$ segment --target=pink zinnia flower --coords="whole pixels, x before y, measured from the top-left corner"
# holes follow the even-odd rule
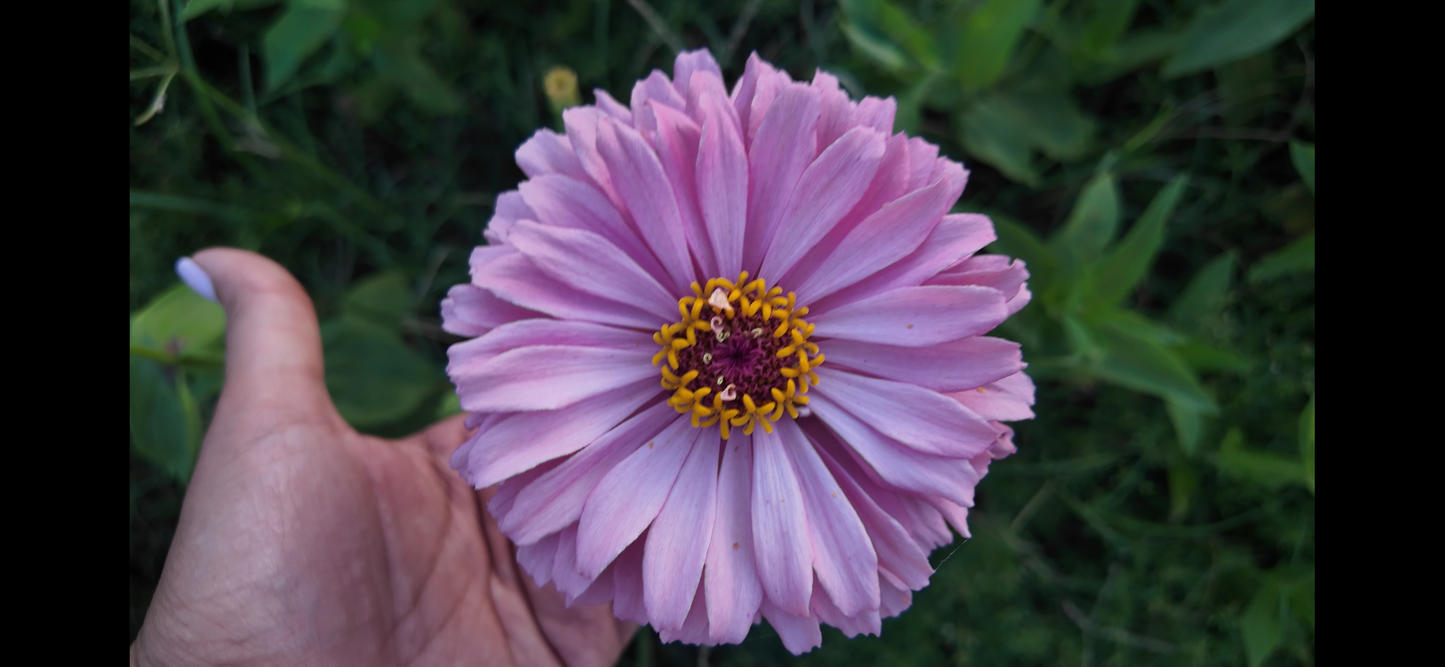
[[[795,654],[821,645],[820,621],[849,634],[880,632],[880,619],[901,613],[930,577],[929,550],[952,541],[948,525],[967,536],[966,513],[989,462],[1015,451],[1007,421],[1032,418],[1033,389],[1016,343],[983,336],[1030,300],[1023,262],[974,254],[996,237],[986,216],[948,213],[963,189],[968,172],[923,140],[893,132],[894,100],[869,97],[855,104],[824,71],[802,84],[753,55],[730,95],[707,51],[679,54],[671,81],[658,70],[634,86],[628,107],[597,90],[596,104],[567,110],[564,136],[542,129],[519,148],[515,158],[530,179],[499,197],[482,246],[471,257],[472,282],[454,287],[442,305],[446,330],[476,339],[452,346],[448,370],[477,433],[452,456],[452,465],[476,488],[501,484],[488,509],[518,548],[518,562],[541,586],[552,581],[570,602],[612,603],[615,615],[654,626],[666,642],[737,643],[765,617]]]

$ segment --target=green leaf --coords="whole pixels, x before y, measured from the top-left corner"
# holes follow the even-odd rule
[[[1173,78],[1201,71],[1266,50],[1285,38],[1307,23],[1315,13],[1315,0],[1227,0],[1222,5],[1203,8],[1193,17],[1175,53],[1164,65],[1162,72],[1166,78]]]
[[[1167,400],[1166,405],[1181,448],[1185,453],[1191,456],[1195,455],[1198,451],[1203,429],[1203,416],[1197,409],[1174,400]]]
[[[153,360],[132,356],[130,360],[129,419],[131,442],[137,452],[181,481],[189,480],[201,439],[201,419],[197,403],[193,398],[181,369],[167,367]]]
[[[1233,278],[1234,258],[1231,254],[1222,254],[1212,260],[1197,272],[1181,294],[1173,303],[1169,312],[1169,321],[1186,331],[1197,331],[1204,322],[1218,313],[1226,302]]]
[[[1186,459],[1181,459],[1170,464],[1167,470],[1170,499],[1170,521],[1177,521],[1182,519],[1187,512],[1190,504],[1198,488],[1198,477],[1191,463]]]
[[[1281,622],[1281,596],[1279,588],[1273,577],[1267,575],[1241,618],[1241,625],[1248,664],[1252,667],[1260,666],[1280,644],[1283,636],[1283,630]]]
[[[459,395],[454,391],[444,393],[440,403],[439,403],[435,418],[437,420],[441,420],[456,414],[464,412],[459,403]]]
[[[454,113],[462,109],[462,100],[417,53],[407,50],[379,46],[373,53],[373,62],[381,78],[399,87],[415,105],[426,111],[438,114]]]
[[[344,317],[326,323],[321,327],[325,364],[325,381],[333,401],[341,415],[357,429],[369,429],[395,421],[412,413],[441,386],[442,376],[414,350],[406,346],[394,331],[355,317]]]
[[[1093,368],[1094,374],[1101,379],[1137,391],[1173,401],[1205,414],[1215,414],[1217,410],[1215,403],[1186,364],[1175,354],[1159,343],[1110,326],[1088,326],[1089,337],[1103,348],[1104,356]]]
[[[1031,164],[1030,133],[1010,111],[995,99],[984,98],[979,100],[968,109],[955,117],[958,138],[970,155],[1001,171],[1007,178],[1032,186],[1037,182],[1037,175]]]
[[[1096,310],[1090,313],[1088,320],[1092,325],[1110,328],[1125,334],[1163,346],[1179,345],[1187,341],[1184,336],[1136,312],[1111,307]]]
[[[131,324],[131,343],[161,349],[172,355],[213,348],[224,335],[226,321],[223,309],[217,304],[201,297],[184,284],[177,283],[133,316]]]
[[[1301,461],[1269,452],[1248,448],[1244,443],[1242,431],[1236,427],[1230,429],[1221,443],[1221,450],[1214,461],[1223,473],[1240,479],[1247,480],[1271,489],[1280,487],[1293,483],[1304,483],[1304,468]]]
[[[1285,587],[1289,605],[1295,616],[1306,624],[1312,632],[1315,626],[1315,573],[1312,565],[1308,571],[1296,577]]]
[[[1114,238],[1119,224],[1120,213],[1117,189],[1113,175],[1106,171],[1097,175],[1086,184],[1069,217],[1061,228],[1049,241],[1049,246],[1072,266],[1080,266],[1098,256]]]
[[[1025,79],[1006,89],[986,95],[1022,128],[1030,145],[1057,159],[1075,159],[1087,152],[1095,131],[1095,122],[1075,102],[1070,92],[1072,84],[1069,76],[1067,63],[1055,52],[1049,51],[1035,59]]]
[[[1118,244],[1099,262],[1094,270],[1088,272],[1092,301],[1101,304],[1116,304],[1132,291],[1152,265],[1165,236],[1165,225],[1177,204],[1188,181],[1187,175],[1179,175],[1159,192],[1141,217]]]
[[[1176,34],[1159,30],[1144,29],[1133,32],[1120,39],[1103,59],[1092,68],[1081,74],[1080,82],[1089,85],[1100,85],[1154,61],[1162,59],[1172,53],[1177,46],[1180,38]]]
[[[992,252],[1024,260],[1028,266],[1031,290],[1037,293],[1046,292],[1052,287],[1057,273],[1058,261],[1053,252],[1026,226],[1004,215],[992,211],[988,213],[993,223],[998,239],[987,248]]]
[[[1189,340],[1181,344],[1173,346],[1171,349],[1193,369],[1200,372],[1221,372],[1244,373],[1250,370],[1252,363],[1246,359],[1226,350],[1216,348],[1197,340]]]
[[[1313,195],[1315,191],[1315,145],[1292,140],[1290,144],[1290,152],[1293,163],[1303,180],[1309,188]]]
[[[1100,59],[1111,50],[1118,39],[1128,27],[1138,6],[1138,0],[1101,0],[1094,3],[1094,8],[1086,20],[1077,47],[1078,54],[1090,60]]]
[[[1262,259],[1250,269],[1248,276],[1249,282],[1259,282],[1294,273],[1313,272],[1315,263],[1315,232],[1311,231],[1284,248]]]
[[[1298,439],[1301,455],[1304,465],[1304,472],[1305,482],[1312,494],[1315,492],[1315,398],[1312,396],[1310,401],[1301,413],[1298,422]]]
[[[908,69],[908,58],[902,50],[885,39],[858,27],[852,23],[843,23],[841,27],[849,42],[859,54],[888,70],[895,72],[900,72]]]
[[[182,14],[183,21],[189,21],[202,15],[214,9],[222,8],[228,12],[231,8],[234,0],[191,0],[186,4]]]
[[[382,271],[374,274],[353,284],[344,296],[342,306],[343,314],[368,320],[376,324],[395,329],[399,327],[411,308],[413,299],[406,275],[398,271]]]
[[[919,26],[905,11],[885,0],[874,0],[875,12],[878,27],[890,38],[921,64],[930,70],[938,66],[937,48],[932,35]]]
[[[977,90],[990,86],[1002,75],[1016,46],[1029,22],[1037,12],[1041,4],[1040,0],[986,0],[984,4],[965,16],[956,39],[957,47],[954,54],[952,70],[964,88]]]
[[[346,10],[344,0],[290,0],[280,18],[267,29],[262,39],[262,57],[266,66],[265,86],[268,91],[275,91],[294,76],[303,61],[329,39],[340,25]]]

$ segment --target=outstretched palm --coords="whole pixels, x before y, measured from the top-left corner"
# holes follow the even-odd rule
[[[325,390],[315,314],[305,293],[283,268],[255,254],[221,249],[198,253],[196,260],[212,278],[229,318],[226,385],[199,459],[158,591],[132,652],[133,664],[333,663],[338,664],[612,664],[636,626],[614,619],[608,605],[567,609],[555,589],[539,589],[516,567],[513,548],[483,508],[489,492],[474,492],[448,467],[447,458],[465,436],[461,418],[449,419],[405,440],[391,441],[358,434],[339,418]]]

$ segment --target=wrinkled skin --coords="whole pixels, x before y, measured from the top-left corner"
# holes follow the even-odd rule
[[[517,568],[514,548],[483,508],[494,490],[475,492],[448,466],[448,456],[466,437],[461,417],[445,420],[410,438],[394,441],[357,434],[337,414],[325,388],[317,322],[310,299],[287,271],[268,259],[239,250],[211,249],[193,257],[211,277],[228,316],[226,384],[200,454],[159,586],[131,655],[132,665],[270,664],[423,665],[444,664],[609,665],[615,662],[637,626],[614,618],[609,605],[567,608],[554,588],[539,589]]]

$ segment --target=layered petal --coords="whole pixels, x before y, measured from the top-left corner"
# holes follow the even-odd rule
[[[969,458],[987,449],[997,435],[983,418],[949,397],[914,385],[867,377],[827,367],[816,369],[821,381],[813,396],[824,396],[883,434],[922,452],[934,455],[958,458]]]
[[[704,571],[709,602],[708,609],[710,640],[719,643],[739,643],[745,638],[762,601],[762,591],[755,562],[751,514],[753,459],[753,442],[751,436],[737,434],[725,443],[718,483],[715,518]]]
[[[813,160],[816,122],[818,118],[819,95],[816,91],[801,85],[787,85],[768,108],[749,150],[749,182],[747,240],[744,249],[744,269],[755,270],[761,263],[763,254],[771,245],[773,235],[789,205],[802,174]]]
[[[756,562],[760,564],[759,573],[766,600],[763,606],[765,617],[770,603],[786,613],[806,616],[812,592],[813,545],[810,539],[799,480],[786,451],[780,432],[769,433],[758,431],[753,435],[754,447],[752,518]]]
[[[991,288],[976,286],[921,286],[894,289],[835,308],[811,317],[817,336],[891,345],[915,347],[935,345],[962,338],[984,334],[1008,318],[1003,294]]]
[[[683,465],[676,482],[655,521],[644,554],[644,599],[652,623],[661,630],[679,628],[688,617],[699,585],[713,530],[717,496],[720,435],[715,429],[702,432]]]
[[[826,351],[828,365],[839,366],[877,377],[911,384],[938,392],[957,392],[976,388],[1012,375],[1023,368],[1021,346],[1014,342],[992,337],[972,337],[931,346],[907,347],[838,339],[829,342]]]

